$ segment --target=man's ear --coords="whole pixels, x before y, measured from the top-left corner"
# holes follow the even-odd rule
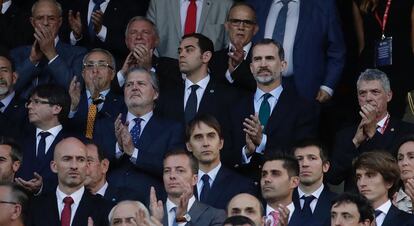
[[[53,159],[50,163],[50,167],[52,172],[57,173],[57,166],[55,161]]]
[[[207,51],[202,54],[202,59],[203,63],[209,64],[207,63],[210,61],[212,57],[212,53],[211,51]]]

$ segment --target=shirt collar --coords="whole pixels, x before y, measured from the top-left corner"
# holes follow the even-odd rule
[[[387,113],[385,117],[380,120],[377,124],[378,127],[383,128],[384,125],[388,118],[389,117],[391,116]]]
[[[106,97],[107,94],[109,93],[110,89],[107,89],[102,91],[98,94],[102,95]],[[91,98],[91,94],[89,90],[86,89],[86,93],[88,100]]]
[[[215,179],[221,167],[221,163],[218,164],[218,165],[207,173],[211,180],[214,182]],[[198,173],[198,182],[202,181],[201,180],[201,177],[205,174],[207,174],[201,170],[199,170]]]
[[[283,89],[282,85],[279,85],[278,87],[269,92],[272,96],[276,98],[276,100],[278,100],[283,90]],[[266,92],[264,92],[258,88],[255,93],[254,97],[254,101],[256,102],[260,100],[265,93]]]
[[[2,7],[1,13],[4,14],[5,14],[9,7],[11,6],[12,2],[13,1],[6,1],[8,2],[3,2]]]
[[[62,130],[63,126],[60,124],[47,130],[45,130],[46,133],[46,131],[50,133],[52,133],[50,134],[54,137],[56,137],[58,133]],[[38,136],[40,132],[45,131],[38,128],[36,128],[36,137]]]
[[[379,210],[386,215],[387,215],[388,212],[391,207],[392,204],[390,200],[388,199],[385,203],[378,207],[376,210]]]
[[[173,207],[177,207],[177,205],[172,202],[168,197],[167,199],[166,203],[166,207],[167,213],[169,213]],[[194,203],[195,201],[195,196],[193,195],[189,200],[187,208],[187,212],[188,212]]]
[[[68,196],[69,196],[74,200],[74,204],[77,205],[79,204],[81,200],[85,190],[84,186],[83,186],[79,189],[73,193],[71,194],[66,194],[59,189],[59,185],[56,190],[56,194],[58,202],[63,203],[63,199]]]
[[[15,92],[14,91],[12,92],[8,95],[2,100],[0,101],[4,104],[4,108],[8,108],[7,107],[10,103],[15,95]]]
[[[200,88],[205,90],[210,80],[210,75],[208,74],[207,76],[196,83]],[[194,85],[193,81],[192,83],[187,77],[185,80],[185,90],[188,90],[192,84],[193,85]]]
[[[306,197],[312,195],[317,199],[319,199],[320,196],[324,188],[324,184],[322,183],[320,187],[316,190],[310,194],[307,194],[301,190],[299,186],[298,187],[298,193],[300,199],[304,194],[305,196]]]
[[[247,57],[247,54],[250,50],[252,46],[252,42],[250,42],[244,46],[243,47],[243,51],[245,52],[244,59],[248,58]],[[230,41],[229,46],[229,53],[230,51],[234,46]]]
[[[108,182],[106,181],[102,187],[95,193],[97,194],[101,194],[99,195],[104,196],[108,186]]]
[[[144,115],[139,117],[140,118],[145,122],[148,122],[152,116],[153,115],[153,111],[152,111],[148,112],[148,113]],[[126,119],[127,122],[131,122],[132,121],[136,118],[138,117],[132,114],[132,113],[128,111]]]

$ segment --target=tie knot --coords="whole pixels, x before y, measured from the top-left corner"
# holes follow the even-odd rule
[[[72,205],[74,203],[74,199],[73,201],[72,197],[68,196],[64,198],[63,201],[65,205]]]
[[[195,92],[200,86],[196,84],[190,86],[191,92]]]
[[[100,6],[105,0],[93,0],[93,1],[95,4]]]
[[[46,138],[50,135],[51,135],[51,133],[46,131],[43,131],[38,134],[41,136],[41,139],[45,139]]]
[[[144,119],[138,117],[136,118],[133,119],[133,120],[135,123],[136,124],[142,123],[140,122]]]
[[[375,210],[375,217],[377,217],[383,212],[381,210]]]
[[[308,196],[304,196],[304,195],[300,198],[302,199],[308,204],[312,202],[315,198],[313,195]]]
[[[209,180],[210,178],[208,174],[204,174],[201,179],[202,179],[202,180],[204,184],[209,183]]]
[[[279,216],[279,212],[275,211],[272,211],[268,214],[273,218],[274,222],[278,222]]]
[[[97,97],[96,98],[92,98],[91,96],[92,102],[94,105],[98,105],[104,102],[105,100],[105,96],[101,94]]]
[[[289,3],[289,2],[293,0],[281,0],[282,4],[285,5]]]
[[[263,99],[263,101],[267,101],[271,96],[272,98],[272,94],[268,93],[266,93],[262,95]]]

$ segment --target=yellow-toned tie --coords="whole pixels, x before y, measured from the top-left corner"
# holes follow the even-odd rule
[[[85,133],[86,138],[92,139],[93,137],[93,133],[95,120],[97,112],[97,105],[93,103],[91,103],[88,109],[88,113],[86,129],[86,135]]]

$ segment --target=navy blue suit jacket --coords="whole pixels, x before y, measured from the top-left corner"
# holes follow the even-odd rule
[[[211,189],[207,198],[207,201],[204,203],[216,208],[221,209],[226,209],[227,203],[236,195],[242,193],[248,193],[254,196],[258,195],[259,188],[255,185],[253,181],[245,177],[244,177],[222,165],[218,172],[216,177],[212,184]],[[196,197],[199,197],[196,185],[194,191]]]
[[[110,161],[114,160],[115,156],[115,147],[116,141],[114,123],[119,114],[125,109],[123,97],[118,95],[111,91],[109,91],[106,96],[101,110],[97,113],[94,125],[93,140],[103,148],[106,156]],[[88,115],[88,104],[86,92],[83,92],[81,96],[78,108],[73,118],[69,120],[68,129],[72,132],[79,135],[81,137],[85,136],[86,127]]]
[[[413,226],[414,224],[414,216],[399,209],[393,205],[392,205],[387,214],[383,222],[382,226],[397,226],[395,225],[402,226]]]
[[[271,114],[267,124],[263,132],[267,135],[267,141],[265,150],[269,151],[284,150],[289,150],[297,141],[316,134],[318,122],[318,106],[314,103],[309,102],[301,98],[295,93],[285,88],[279,97],[278,101]],[[242,149],[245,144],[245,134],[243,131],[243,125],[244,119],[255,114],[254,107],[254,94],[240,100],[233,110],[231,121],[232,148],[226,152],[223,152],[227,155],[223,160],[227,160],[230,165],[237,167],[241,166],[242,160]],[[248,168],[242,171],[254,179],[260,179],[260,170],[263,160],[261,154],[254,153],[249,164],[245,164],[240,168]]]
[[[336,193],[330,191],[328,187],[324,185],[324,188],[321,193],[318,200],[315,208],[313,214],[314,219],[322,225],[325,226],[329,226],[331,223],[331,218],[330,220],[331,213],[330,213],[332,201],[337,195]],[[299,197],[297,188],[296,188],[293,193],[293,197],[292,197],[295,207],[295,211],[299,211],[301,210],[300,201],[300,197]]]
[[[85,189],[84,193],[77,209],[71,225],[76,226],[87,226],[88,221],[88,217],[92,217],[95,226],[104,226],[109,225],[107,216],[108,216],[111,206],[107,201],[99,197],[95,196],[91,194]],[[54,226],[61,225],[60,218],[60,214],[57,207],[57,200],[55,191],[49,193],[34,197],[30,205],[28,213],[28,222],[24,225],[33,226]]]
[[[307,0],[305,1],[300,1],[299,18],[293,49],[293,65],[295,85],[299,94],[304,97],[311,100],[315,99],[317,93],[321,85],[324,85],[334,89],[340,79],[345,62],[345,45],[335,2],[335,0]],[[255,7],[258,23],[260,28],[254,39],[256,41],[263,39],[266,22],[273,0],[247,0]]]
[[[81,75],[82,65],[82,59],[86,51],[86,49],[69,45],[59,41],[56,46],[56,49],[58,56],[52,63],[48,64],[48,60],[44,58],[37,66],[33,65],[29,59],[32,46],[24,46],[13,49],[10,54],[12,59],[16,66],[16,71],[19,76],[15,86],[15,90],[21,93],[22,97],[27,98],[36,83],[36,79],[39,78],[37,85],[38,84],[53,83],[58,84],[68,89],[71,80],[74,75]]]
[[[15,94],[15,95],[9,104],[5,109],[3,113],[0,112],[0,136],[7,136],[12,138],[17,139],[22,135],[23,129],[22,129],[27,122],[27,110],[25,107],[25,103],[23,99],[19,98],[19,94]]]
[[[36,172],[43,177],[43,185],[42,192],[47,192],[53,190],[57,185],[57,175],[51,171],[50,166],[50,161],[53,160],[53,155],[56,144],[69,135],[63,128],[55,138],[53,142],[49,148],[43,161],[38,161],[36,157],[36,129],[32,126],[25,135],[25,137],[20,141],[23,154],[23,161],[17,173],[16,177],[20,177],[25,180],[29,180],[34,177],[33,173]]]

